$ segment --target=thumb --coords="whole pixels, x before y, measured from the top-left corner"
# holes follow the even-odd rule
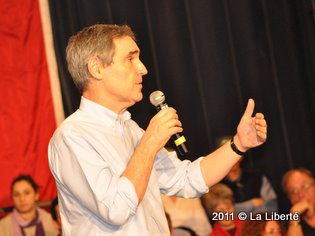
[[[250,117],[248,118],[252,117],[252,115],[254,111],[255,104],[254,100],[250,98],[248,101],[248,103],[245,111],[243,115],[243,117]]]

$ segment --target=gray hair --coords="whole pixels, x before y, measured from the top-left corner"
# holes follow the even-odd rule
[[[287,192],[287,184],[289,179],[293,174],[298,172],[299,173],[303,174],[307,176],[312,180],[314,181],[314,177],[312,173],[312,172],[305,168],[295,168],[290,170],[285,173],[282,179],[282,187],[285,192]]]
[[[202,196],[201,199],[202,203],[205,208],[207,212],[207,214],[211,215],[217,205],[223,200],[230,200],[233,204],[233,193],[231,189],[226,185],[221,183],[219,183],[215,185],[211,187],[210,186],[209,192]]]
[[[104,64],[110,64],[112,60],[115,53],[115,46],[113,42],[114,39],[120,38],[128,36],[135,40],[135,35],[129,26],[125,25],[100,24],[96,24],[85,28],[80,31],[76,34],[70,37],[66,50],[66,58],[68,66],[69,71],[77,88],[82,92],[87,88],[88,82],[91,76],[88,70],[88,63],[91,58],[96,57]]]

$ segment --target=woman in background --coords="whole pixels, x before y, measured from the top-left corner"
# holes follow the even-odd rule
[[[225,185],[220,183],[210,187],[209,192],[202,196],[201,199],[203,205],[205,209],[209,219],[209,221],[213,223],[213,229],[210,236],[239,236],[242,226],[243,222],[238,219],[235,214],[235,210],[233,200],[233,193],[231,189]]]
[[[21,175],[15,178],[11,184],[11,194],[14,205],[13,212],[8,215],[0,221],[0,229],[1,235],[6,236],[58,236],[58,231],[54,225],[51,215],[44,210],[37,207],[35,202],[39,199],[38,186],[32,178],[28,175]]]
[[[262,219],[260,220],[249,220],[244,223],[243,226],[240,236],[283,236],[285,235],[282,224],[277,221],[271,220],[266,220],[265,213],[258,213],[256,214],[260,214]],[[267,219],[271,219],[270,215]]]

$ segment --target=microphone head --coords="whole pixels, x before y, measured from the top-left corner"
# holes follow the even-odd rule
[[[151,104],[155,106],[156,107],[164,103],[165,102],[165,98],[164,93],[158,90],[153,92],[150,95],[150,100]]]

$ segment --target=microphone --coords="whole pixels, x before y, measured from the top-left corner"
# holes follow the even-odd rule
[[[159,111],[169,106],[167,104],[165,101],[165,97],[164,93],[158,90],[153,92],[150,95],[150,101],[153,106],[155,106],[157,111]],[[183,134],[181,133],[177,133],[171,137],[174,143],[176,148],[181,156],[184,156],[187,152],[188,154],[188,149],[186,144],[186,140]]]

